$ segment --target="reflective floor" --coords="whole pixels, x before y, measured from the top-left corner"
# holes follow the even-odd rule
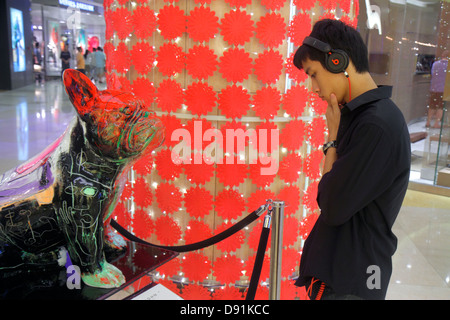
[[[405,201],[394,227],[394,232],[398,238],[398,249],[393,259],[394,268],[389,289],[387,295],[387,299],[450,299],[450,198],[416,191],[408,190]],[[49,81],[42,85],[32,85],[16,90],[0,92],[0,174],[14,167],[37,154],[62,134],[75,113],[60,81]]]
[[[450,198],[412,190],[408,190],[406,197],[398,217],[394,225],[393,231],[398,238],[398,247],[393,259],[393,272],[386,299],[421,299],[425,300],[432,299],[450,299]]]

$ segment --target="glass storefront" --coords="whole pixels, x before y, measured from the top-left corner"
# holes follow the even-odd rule
[[[449,46],[450,42],[448,25],[450,6],[449,1],[429,0],[360,0],[360,13],[358,19],[358,28],[366,42],[369,52],[371,73],[378,84],[394,85],[393,99],[402,111],[410,129],[412,144],[412,159],[411,182],[423,184],[450,187],[450,172],[448,166],[449,123],[447,95],[442,92],[448,68]]]
[[[72,1],[55,0],[51,1],[47,0],[33,0],[31,6],[31,13],[33,28],[34,47],[37,42],[42,56],[42,72],[45,77],[60,77],[62,66],[60,55],[65,48],[70,52],[71,57],[70,64],[70,68],[76,68],[76,59],[77,47],[81,47],[84,54],[88,49],[91,53],[93,48],[104,45],[105,41],[105,21],[103,15],[103,3],[87,3]],[[73,3],[81,4],[74,8],[70,5]]]

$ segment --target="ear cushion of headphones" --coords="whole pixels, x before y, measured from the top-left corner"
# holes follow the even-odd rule
[[[348,56],[344,51],[336,49],[337,50],[332,50],[327,56],[325,63],[328,70],[333,73],[340,73],[345,71],[348,66],[349,62],[349,60]]]

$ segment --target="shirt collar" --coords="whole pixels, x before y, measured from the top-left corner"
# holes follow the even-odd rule
[[[360,95],[346,104],[344,106],[342,110],[344,113],[353,111],[360,106],[364,105],[383,99],[387,99],[391,97],[392,93],[392,86],[378,86],[378,88],[370,90]]]

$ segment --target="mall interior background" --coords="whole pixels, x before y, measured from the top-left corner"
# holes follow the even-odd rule
[[[372,74],[378,84],[394,84],[393,99],[401,109],[408,124],[419,123],[426,117],[431,77],[429,61],[423,69],[421,62],[439,57],[448,45],[448,2],[435,0],[419,1],[400,1],[379,0],[375,1],[361,1],[358,19],[358,29],[368,44]],[[75,51],[76,43],[72,40],[75,32],[81,41],[86,41],[97,38],[100,45],[106,44],[103,0],[89,2],[89,10],[80,10],[78,16],[73,8],[59,4],[57,0],[33,0],[31,4],[30,16],[32,31],[32,40],[40,43],[45,65],[45,77],[59,77],[61,64],[59,57],[61,48],[52,41],[52,32],[60,33],[62,37],[67,37],[68,43],[72,46],[71,50]],[[446,167],[446,156],[448,152],[448,145],[445,141],[449,134],[443,126],[443,145],[439,145],[440,130],[431,132],[417,128],[412,129],[423,134],[424,139],[417,142],[413,147],[413,169],[412,180],[424,184],[437,184],[439,171]],[[26,55],[28,72],[23,72],[20,78],[14,82],[15,73],[11,73],[12,83],[9,88],[19,87],[32,82],[34,78],[30,72],[32,59],[33,59],[29,43]],[[367,4],[380,8],[381,30],[367,28]],[[448,176],[441,173],[442,179],[440,184],[448,187]],[[67,27],[79,24],[75,29]],[[435,157],[440,159],[436,167]],[[441,146],[439,152],[440,158],[437,154],[438,146]],[[2,86],[8,89],[8,83]],[[75,65],[74,54],[72,64]],[[8,59],[0,59],[5,63]],[[443,119],[448,122],[448,116]],[[9,51],[2,50],[3,54]]]
[[[417,141],[412,144],[412,166],[410,190],[418,190],[445,196],[450,196],[447,172],[449,132],[447,114],[442,125],[439,129],[425,128],[431,70],[423,62],[438,57],[448,46],[448,24],[449,2],[432,1],[362,0],[357,4],[350,0],[351,10],[345,15],[340,6],[335,7],[326,1],[317,2],[307,10],[313,21],[330,12],[337,17],[348,16],[349,21],[357,17],[357,26],[368,46],[372,73],[378,84],[394,85],[393,98],[402,111]],[[130,36],[119,37],[111,22],[105,21],[105,10],[111,12],[124,7],[132,12],[138,6],[147,6],[157,12],[170,3],[145,1],[84,1],[87,10],[76,11],[56,0],[17,1],[4,0],[0,2],[12,6],[22,2],[23,8],[26,45],[26,71],[10,73],[8,83],[2,83],[0,90],[18,89],[34,84],[32,47],[36,41],[40,43],[44,61],[45,82],[59,81],[61,41],[68,44],[73,56],[77,43],[85,43],[88,48],[90,39],[97,38],[100,46],[114,49],[106,53],[110,62],[122,42],[130,52],[136,43],[141,41],[131,28]],[[146,219],[135,220],[153,228],[153,234],[147,234],[149,241],[165,244],[181,244],[186,241],[187,230],[196,225],[198,237],[216,231],[218,227],[245,216],[247,211],[243,210],[240,215],[225,217],[214,209],[201,217],[188,215],[186,192],[196,185],[192,184],[183,170],[174,178],[161,175],[153,158],[153,169],[146,173],[130,172],[130,194],[136,193],[134,187],[142,183],[141,177],[145,178],[145,196],[151,194],[152,204],[141,204],[134,195],[122,200],[124,207],[139,216],[144,207],[154,221],[164,216],[171,217],[170,223],[155,225]],[[287,215],[291,226],[287,231],[291,237],[286,240],[286,268],[283,272],[285,298],[302,298],[304,294],[287,283],[296,277],[303,238],[307,236],[298,232],[307,228],[318,209],[307,204],[308,189],[319,178],[288,172],[274,178],[274,183],[259,182],[257,186],[251,178],[237,185],[226,185],[216,178],[199,185],[217,199],[220,194],[238,211],[242,204],[231,191],[227,194],[223,190],[235,190],[245,201],[245,209],[250,210],[249,202],[256,203],[268,195],[280,196],[280,192],[291,201],[295,201],[297,205],[288,207]],[[200,253],[187,255],[154,275],[171,288],[173,283],[180,285],[191,283],[191,288],[219,288],[226,282],[227,296],[233,298],[232,288],[245,287],[259,230],[255,225],[225,246],[206,249]],[[166,79],[176,80],[184,90],[197,81],[184,69],[179,77],[164,77],[156,71],[147,71],[143,77],[129,61],[129,66],[119,71],[114,64],[107,66],[108,72],[117,74],[131,90],[138,90],[133,85],[138,78],[148,79],[156,89]],[[157,51],[165,43],[181,43],[185,54],[197,44],[185,34],[178,38],[168,40],[158,35],[146,39]],[[170,115],[185,125],[196,115],[184,106],[172,112],[162,108],[153,100],[152,108],[167,120]],[[303,160],[315,152],[311,135],[305,134],[305,141],[300,148],[287,149],[287,154],[294,154],[294,149]],[[284,94],[297,85],[286,75],[286,65],[273,86]],[[321,117],[311,102],[297,118],[306,126]],[[205,116],[215,127],[221,127],[227,122],[220,109],[216,106]],[[228,84],[217,71],[207,82],[217,94]],[[264,87],[253,74],[242,83],[253,95]],[[281,52],[284,62],[295,48],[286,36],[281,45],[275,47],[275,51]],[[290,119],[281,107],[272,119],[282,132]],[[287,27],[293,16],[291,4],[286,1],[281,8],[271,11],[282,14]],[[207,5],[222,19],[229,8],[225,3],[214,1]],[[245,7],[256,22],[268,11],[262,5]],[[248,126],[255,128],[260,121],[258,113],[250,109],[244,116]],[[381,27],[368,28],[369,21],[377,24],[374,18],[368,19],[367,4],[379,13]],[[173,199],[159,199],[157,194],[158,185],[179,195]],[[254,38],[243,47],[261,53],[267,49]],[[178,239],[158,238],[157,227],[180,235]],[[225,45],[220,35],[209,41],[209,47],[216,51]],[[193,1],[173,2],[187,12],[199,5]],[[2,47],[3,60],[10,62],[12,53],[9,47]],[[199,261],[210,266],[203,270],[194,270]],[[202,296],[205,292],[190,290],[190,294]],[[2,25],[2,38],[10,27]],[[2,70],[12,70],[11,65],[2,65]],[[292,190],[298,190],[301,195],[292,197]],[[285,181],[286,176],[295,175],[289,182]],[[168,214],[160,207],[164,201]],[[298,165],[294,156],[289,163]],[[303,86],[309,86],[308,80],[303,80]],[[132,216],[124,220],[133,222]],[[10,162],[10,167],[19,164]],[[232,268],[226,263],[235,263]],[[6,15],[5,6],[1,14]],[[170,147],[165,145],[163,151]],[[76,65],[72,58],[72,66]],[[4,45],[7,41],[0,41]]]

